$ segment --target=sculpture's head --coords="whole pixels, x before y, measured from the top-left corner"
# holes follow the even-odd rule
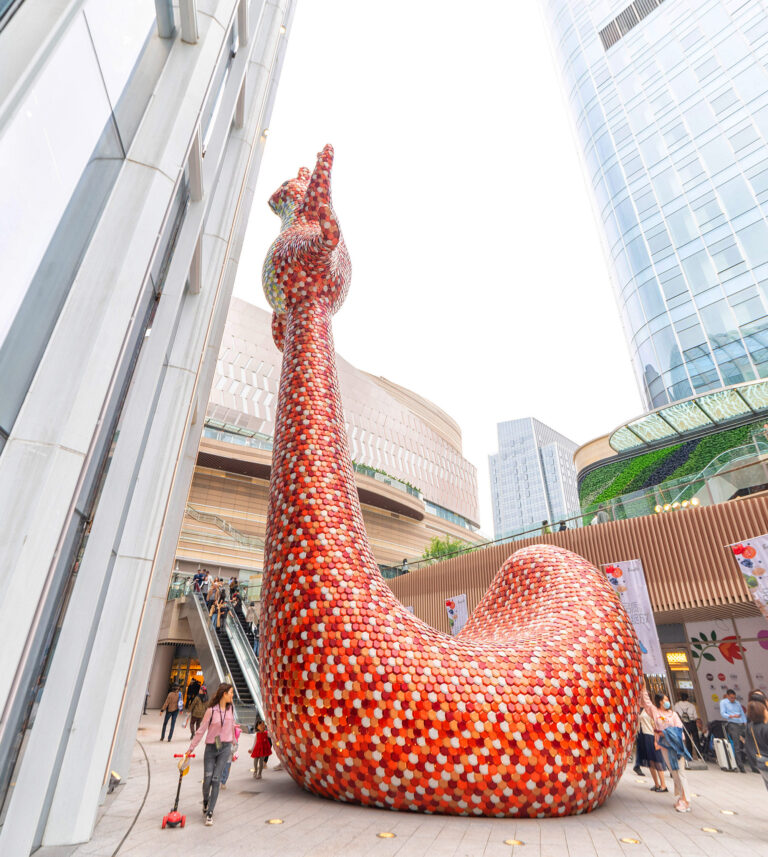
[[[301,166],[296,177],[286,181],[273,193],[268,202],[269,206],[281,219],[285,223],[292,219],[298,206],[304,199],[311,175],[307,168]]]

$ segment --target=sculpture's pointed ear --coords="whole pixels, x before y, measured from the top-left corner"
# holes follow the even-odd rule
[[[318,155],[317,162],[308,184],[302,205],[302,209],[309,213],[317,213],[319,206],[325,205],[330,206],[331,200],[330,185],[334,154],[332,146],[328,143]]]

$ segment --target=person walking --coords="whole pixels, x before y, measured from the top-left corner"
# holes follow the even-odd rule
[[[190,722],[189,723],[191,737],[194,737],[195,733],[200,726],[207,707],[207,695],[205,686],[202,686],[199,692],[193,699],[189,709]]]
[[[198,694],[200,690],[201,684],[194,676],[187,687],[185,705],[186,709],[189,710],[193,700]]]
[[[736,695],[734,689],[727,689],[725,698],[720,701],[720,709],[721,719],[725,721],[725,731],[732,745],[736,762],[740,772],[746,773],[745,764],[746,759],[745,748],[746,717],[743,707],[736,699]]]
[[[164,740],[167,726],[170,720],[170,728],[167,741],[171,742],[179,709],[180,694],[178,685],[174,684],[160,710],[161,715],[165,713],[160,740]]]
[[[656,693],[653,704],[643,683],[641,694],[641,705],[653,722],[656,742],[660,747],[667,769],[671,772],[675,789],[675,795],[678,799],[674,807],[677,812],[690,812],[690,793],[685,768],[679,763],[682,758],[691,759],[683,739],[683,724],[678,714],[672,710],[670,702],[666,694]]]
[[[266,725],[264,721],[261,721],[257,724],[253,747],[250,754],[254,761],[253,775],[256,780],[262,778],[262,771],[272,751],[272,743],[266,731]]]
[[[683,724],[685,744],[690,754],[693,750],[693,743],[696,736],[696,722],[698,715],[696,708],[689,700],[688,692],[681,692],[679,700],[672,708],[679,716]]]
[[[235,725],[233,699],[234,689],[232,684],[222,682],[217,689],[209,704],[201,723],[194,735],[185,754],[185,760],[189,757],[205,735],[204,774],[202,791],[203,799],[203,811],[206,826],[213,825],[213,815],[218,798],[222,772],[227,763],[231,758],[231,747],[235,740]]]
[[[764,693],[759,690],[754,690],[749,693],[747,708],[747,719],[745,749],[751,765],[760,772],[766,789],[768,789],[768,701]]]

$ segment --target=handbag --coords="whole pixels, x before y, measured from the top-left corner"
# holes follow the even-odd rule
[[[750,722],[750,731],[752,735],[755,748],[755,758],[758,764],[768,767],[768,758],[760,753],[759,747],[754,731],[752,724]]]

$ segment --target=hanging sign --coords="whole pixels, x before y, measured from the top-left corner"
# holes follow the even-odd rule
[[[751,594],[753,599],[765,618],[768,619],[768,534],[744,540],[730,546],[732,552],[738,563],[746,584]]]
[[[445,600],[451,636],[455,636],[459,633],[466,623],[468,619],[468,615],[466,594],[461,594]]]
[[[616,591],[633,624],[639,641],[642,654],[643,670],[646,675],[665,675],[665,665],[659,642],[641,560],[636,559],[608,564],[603,567],[609,581]]]

